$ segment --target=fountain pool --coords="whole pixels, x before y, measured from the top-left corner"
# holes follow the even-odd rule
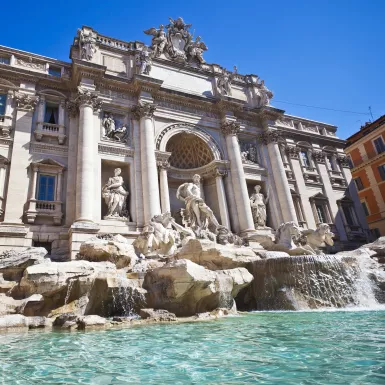
[[[294,385],[385,384],[385,310],[371,311],[351,311],[258,312],[207,322],[143,326],[124,329],[85,332],[41,331],[21,333],[8,333],[0,335],[0,383],[9,385],[18,384],[115,384],[254,384],[258,383]]]

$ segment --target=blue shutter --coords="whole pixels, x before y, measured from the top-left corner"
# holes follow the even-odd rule
[[[6,94],[0,94],[0,115],[5,115],[6,102],[7,96]]]
[[[38,199],[38,200],[53,201],[55,200],[55,178],[54,176],[44,175],[40,175],[39,178]]]

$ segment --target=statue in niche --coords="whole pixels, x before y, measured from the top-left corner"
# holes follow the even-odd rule
[[[96,39],[90,31],[88,35],[85,34],[83,29],[78,29],[79,47],[80,45],[81,54],[81,58],[90,61],[96,51]]]
[[[138,68],[139,74],[142,74],[149,75],[151,70],[152,64],[152,58],[153,52],[149,51],[147,46],[144,46],[142,50],[136,56],[136,65]]]
[[[226,95],[231,96],[231,83],[233,79],[233,74],[232,74],[226,70],[224,70],[222,74],[217,80],[217,86],[218,92],[222,95]]]
[[[120,176],[121,172],[121,168],[116,168],[114,171],[114,177],[109,178],[108,182],[103,186],[102,191],[102,195],[108,208],[107,214],[103,219],[120,219],[129,220],[129,214],[126,206],[126,202],[129,192],[125,189],[124,184],[123,178]]]
[[[184,202],[186,206],[183,212],[183,220],[186,225],[192,229],[198,238],[206,238],[215,241],[218,227],[220,226],[211,209],[207,205],[201,197],[200,184],[200,176],[197,174],[193,176],[193,183],[189,182],[183,184],[177,189],[176,198]]]
[[[153,36],[151,48],[152,48],[155,57],[159,57],[163,52],[165,48],[168,41],[167,38],[166,33],[164,30],[164,26],[160,25],[159,29],[154,28],[154,27],[144,31],[145,34]]]
[[[109,137],[111,133],[111,132],[115,131],[115,121],[112,113],[106,113],[102,122],[103,130],[103,136],[105,137]]]
[[[254,188],[255,192],[250,196],[250,204],[252,212],[254,224],[256,229],[261,228],[266,228],[267,215],[266,206],[268,202],[269,198],[269,189],[266,198],[264,196],[260,191],[261,189],[261,185],[256,185]]]
[[[258,161],[257,148],[255,144],[247,143],[240,143],[240,147],[242,162],[245,163],[254,164],[258,164]]]

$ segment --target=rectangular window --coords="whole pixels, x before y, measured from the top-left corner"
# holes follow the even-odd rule
[[[352,208],[348,206],[344,206],[342,207],[346,221],[347,224],[351,226],[355,225],[355,223],[352,212]]]
[[[373,142],[375,146],[377,153],[379,154],[385,151],[385,146],[382,137],[377,137]]]
[[[49,66],[48,72],[51,76],[60,77],[61,77],[61,68],[57,67],[53,67]]]
[[[325,214],[324,206],[320,204],[317,204],[315,205],[318,218],[319,223],[327,223],[326,217]]]
[[[0,56],[0,63],[3,64],[8,64],[9,66],[10,62],[10,58],[8,57]]]
[[[366,216],[369,216],[370,215],[369,212],[366,202],[361,202],[363,210]]]
[[[55,176],[47,175],[39,175],[38,186],[38,200],[53,201],[55,200]]]
[[[6,104],[7,96],[6,94],[0,94],[0,115],[5,115]]]
[[[379,165],[378,170],[380,174],[381,179],[384,180],[385,180],[385,164],[380,166]]]
[[[363,190],[364,188],[364,186],[360,177],[356,178],[355,177],[354,181],[356,185],[358,191]]]
[[[33,246],[36,247],[42,247],[46,249],[47,251],[48,255],[51,255],[52,247],[52,242],[46,242],[36,241],[32,241]]]
[[[308,168],[310,167],[310,163],[308,155],[306,151],[300,151],[300,156],[301,162],[303,166],[304,167]]]
[[[47,105],[45,111],[44,123],[58,124],[58,117],[59,111],[58,106],[51,106]]]
[[[350,168],[354,168],[354,164],[350,156],[348,154],[347,159],[348,163]]]

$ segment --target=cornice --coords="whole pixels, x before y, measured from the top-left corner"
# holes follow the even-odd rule
[[[344,147],[346,141],[341,139],[329,136],[325,136],[320,134],[316,134],[309,132],[301,131],[293,129],[287,129],[283,127],[278,128],[286,138],[296,139],[300,139],[308,141],[312,143],[320,143],[326,145],[332,145],[330,144],[341,146],[339,147]]]
[[[125,157],[133,157],[134,155],[134,149],[130,147],[123,146],[111,145],[103,143],[99,143],[98,146],[98,153],[103,154],[118,156]]]

